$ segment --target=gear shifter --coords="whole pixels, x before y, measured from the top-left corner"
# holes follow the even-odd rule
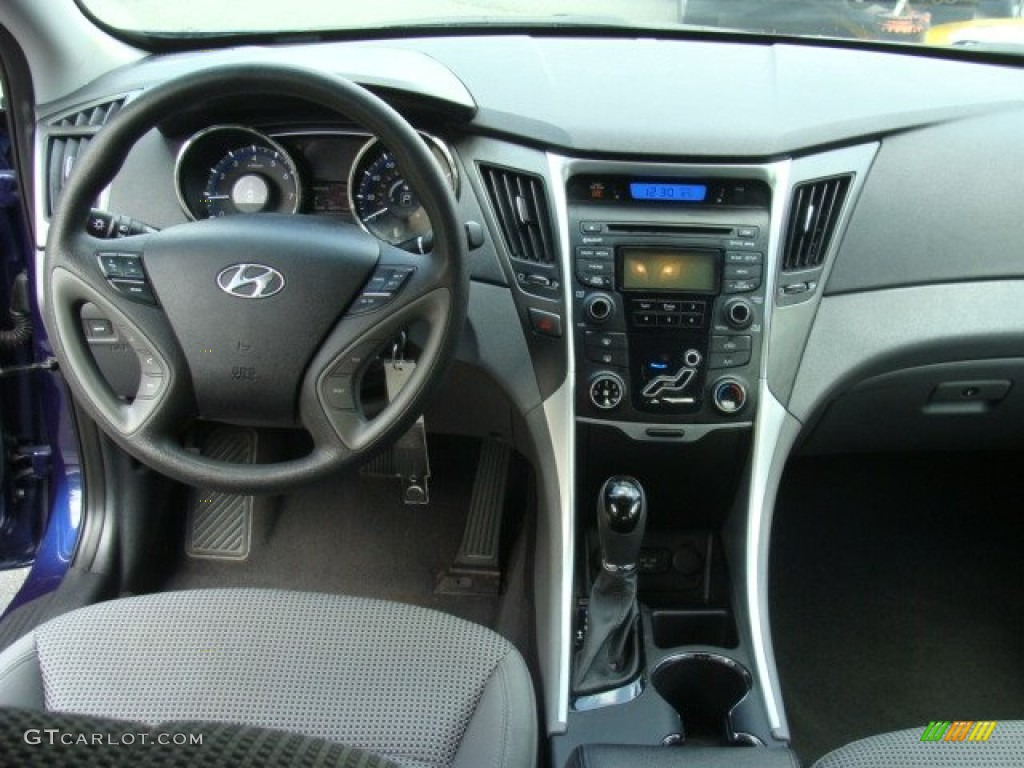
[[[574,688],[577,693],[588,694],[621,686],[637,676],[640,666],[638,634],[637,565],[646,522],[646,499],[642,486],[633,477],[613,476],[604,483],[599,494],[597,506],[598,537],[600,546],[601,567],[591,587],[585,640],[576,660]]]
[[[606,570],[628,572],[636,569],[646,522],[646,501],[643,489],[634,478],[622,476],[615,476],[608,479],[602,487],[598,501],[598,532],[603,566]]]

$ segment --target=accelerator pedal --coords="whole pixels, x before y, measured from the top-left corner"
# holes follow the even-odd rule
[[[500,562],[500,539],[507,494],[512,451],[508,443],[489,437],[482,444],[472,491],[469,512],[460,547],[451,568],[440,578],[436,591],[443,594],[497,595],[501,592],[502,578]]]
[[[192,489],[190,493],[186,538],[186,554],[190,557],[200,559],[241,561],[247,559],[250,551],[252,538],[254,497],[228,494],[206,489]],[[224,426],[215,428],[205,435],[199,448],[203,456],[233,463],[255,463],[258,436],[254,429]]]

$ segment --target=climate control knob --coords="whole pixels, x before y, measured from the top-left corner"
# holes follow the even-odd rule
[[[612,318],[615,313],[615,304],[613,298],[607,294],[601,293],[596,293],[587,297],[584,303],[584,310],[589,320],[595,323],[603,323]]]
[[[724,377],[717,380],[712,387],[712,400],[715,407],[721,414],[731,416],[740,412],[746,404],[748,396],[746,385],[739,379],[732,377]]]
[[[626,386],[622,378],[612,372],[601,372],[594,376],[590,383],[589,394],[591,402],[596,408],[603,410],[612,410],[619,406],[625,397]]]
[[[754,308],[751,302],[743,298],[733,298],[726,302],[723,308],[723,320],[732,328],[738,330],[744,330],[750,327],[754,319]]]

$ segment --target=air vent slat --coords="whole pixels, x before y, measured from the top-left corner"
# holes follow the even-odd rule
[[[793,271],[811,269],[821,266],[830,246],[837,222],[852,180],[852,174],[810,181],[797,186],[794,191],[783,253],[783,271]]]
[[[554,264],[556,251],[552,234],[550,216],[543,180],[536,176],[493,166],[481,166],[481,171],[490,200],[510,254],[513,258],[540,264]]]
[[[127,101],[127,97],[121,97],[116,99],[91,106],[51,121],[49,133],[47,162],[48,200],[48,214],[52,212],[77,162],[87,147],[92,136],[115,115],[117,114]]]

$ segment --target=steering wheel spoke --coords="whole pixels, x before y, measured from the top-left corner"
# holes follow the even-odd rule
[[[98,240],[83,233],[71,239],[65,265],[55,266],[50,275],[51,307],[57,331],[56,338],[66,362],[79,376],[82,386],[119,434],[129,437],[145,429],[162,428],[170,422],[179,426],[193,413],[186,369],[171,327],[152,293],[143,264],[146,236],[113,241]],[[136,355],[140,372],[138,387],[126,400],[115,395],[101,373],[83,336],[81,310],[87,303],[95,306],[110,321],[118,336]]]

